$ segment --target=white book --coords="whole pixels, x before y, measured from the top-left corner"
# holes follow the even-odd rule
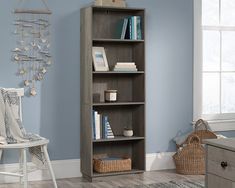
[[[136,68],[136,65],[115,65],[115,68]]]
[[[94,139],[101,139],[101,135],[100,128],[101,124],[100,126],[100,114],[98,114],[97,110],[95,113],[95,124],[96,138]]]
[[[135,65],[135,62],[117,62],[116,65],[125,65],[123,66],[128,65]]]
[[[135,68],[114,68],[113,72],[114,71],[139,71]]]
[[[134,40],[137,40],[137,18],[138,17],[134,16],[134,34],[133,32],[134,36]]]

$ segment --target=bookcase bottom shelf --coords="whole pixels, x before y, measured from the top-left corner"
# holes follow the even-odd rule
[[[94,172],[92,177],[95,178],[107,176],[123,175],[128,174],[133,174],[144,173],[144,170],[134,169],[133,169],[130,171],[116,172],[104,173],[100,173]]]

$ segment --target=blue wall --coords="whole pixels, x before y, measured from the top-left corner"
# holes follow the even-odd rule
[[[129,6],[140,7],[146,8],[147,24],[146,52],[147,62],[147,107],[146,111],[147,121],[147,153],[157,152],[174,151],[175,147],[171,139],[176,135],[179,130],[186,131],[190,129],[190,123],[192,119],[192,103],[193,99],[192,95],[193,51],[193,0],[127,0]],[[80,158],[79,140],[80,120],[80,74],[79,76],[80,68],[80,34],[80,8],[88,5],[93,1],[81,0],[50,0],[49,5],[53,12],[52,21],[52,50],[55,63],[48,73],[44,82],[38,86],[38,95],[34,98],[24,97],[24,125],[28,131],[38,133],[50,139],[49,152],[53,160]],[[10,0],[1,0],[0,6],[0,86],[7,87],[18,87],[19,79],[15,76],[16,66],[10,60],[11,55],[10,51],[15,45],[14,38],[11,33],[14,29],[12,25],[13,19],[11,12],[16,5],[16,1]],[[5,156],[5,160],[9,162],[13,160],[13,154],[8,152]]]

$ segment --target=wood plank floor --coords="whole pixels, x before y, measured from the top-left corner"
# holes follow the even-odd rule
[[[57,180],[58,186],[60,188],[108,188],[123,187],[133,185],[144,185],[156,183],[160,183],[167,182],[173,180],[183,180],[187,179],[188,180],[200,182],[204,182],[204,176],[185,176],[176,174],[174,171],[155,171],[151,172],[147,172],[142,174],[128,175],[115,176],[99,178],[95,179],[92,183],[88,182],[82,178],[78,178],[68,179]],[[40,182],[30,182],[30,184],[29,188],[53,188],[53,184],[49,181],[42,181]],[[3,184],[5,185],[0,185],[0,188],[18,188],[18,185],[14,184]]]

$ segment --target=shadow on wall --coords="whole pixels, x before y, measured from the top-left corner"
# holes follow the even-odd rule
[[[60,16],[54,15],[53,18],[54,18],[53,22],[54,26],[52,32],[52,51],[54,63],[52,69],[49,70],[48,79],[42,84],[41,93],[41,123],[40,134],[46,138],[50,139],[49,150],[52,160],[65,159],[75,159],[79,158],[80,130],[80,88],[80,47],[80,22],[79,18],[80,10],[59,19],[55,19]]]

